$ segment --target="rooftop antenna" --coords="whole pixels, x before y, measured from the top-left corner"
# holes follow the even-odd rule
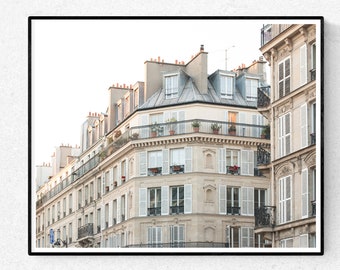
[[[227,53],[229,49],[230,51],[230,49],[235,47],[233,44],[232,46],[226,49],[225,50],[225,70],[228,70],[227,65],[227,59],[228,61]]]

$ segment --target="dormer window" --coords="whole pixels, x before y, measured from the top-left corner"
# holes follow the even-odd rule
[[[221,96],[222,98],[231,99],[233,98],[234,86],[234,82],[233,77],[229,76],[221,76],[220,79],[220,86]]]
[[[247,101],[256,101],[257,99],[257,93],[258,83],[259,85],[258,79],[253,79],[247,78],[246,81],[246,97]]]
[[[179,93],[178,87],[179,83],[178,82],[179,78],[178,74],[173,74],[175,75],[168,75],[164,77],[165,95],[166,99],[169,99],[178,97],[178,91]]]

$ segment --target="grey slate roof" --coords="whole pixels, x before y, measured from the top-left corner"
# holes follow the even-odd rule
[[[182,104],[192,102],[203,102],[220,104],[233,106],[248,107],[252,107],[256,108],[258,102],[254,101],[248,101],[244,99],[239,90],[236,87],[233,99],[229,99],[221,98],[216,92],[209,80],[208,81],[208,89],[207,94],[201,94],[195,85],[195,84],[190,76],[186,82],[182,90],[179,91],[180,95],[176,98],[166,99],[165,96],[165,90],[161,88],[152,95],[140,108],[143,109],[159,107],[167,106],[171,105]]]

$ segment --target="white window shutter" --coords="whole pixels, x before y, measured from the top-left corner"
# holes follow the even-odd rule
[[[108,221],[109,226],[110,228],[113,224],[113,201],[111,201],[109,202],[109,206]]]
[[[121,199],[120,195],[117,199],[117,223],[120,223],[121,221]]]
[[[147,174],[147,153],[145,150],[144,152],[140,152],[139,155],[139,175],[142,176],[146,176]]]
[[[153,228],[152,227],[148,227],[148,232],[147,237],[148,235],[148,241],[147,239],[148,243],[148,244],[152,244],[152,238]]]
[[[220,185],[219,188],[219,214],[223,214],[226,215],[226,198],[227,200],[226,196],[227,192],[226,194],[226,186],[224,185]]]
[[[252,187],[241,187],[241,214],[244,215],[253,216],[254,214],[254,188]]]
[[[169,213],[169,186],[162,186],[161,189],[161,214],[164,215],[168,215]]]
[[[249,166],[248,165],[248,150],[241,150],[241,175],[248,175]]]
[[[248,165],[249,163],[248,171],[248,175],[254,176],[254,152],[253,150],[249,150],[248,153],[248,163],[249,161]]]
[[[101,212],[100,210],[101,216],[101,230],[103,231],[105,228],[105,207],[103,204],[101,207]]]
[[[192,147],[185,147],[185,171],[186,173],[191,172],[192,172]]]
[[[139,191],[139,216],[147,216],[147,188],[140,188]]]
[[[157,241],[157,243],[162,243],[162,227],[156,227],[157,231],[157,237],[156,235]]]
[[[163,149],[162,152],[163,156],[162,173],[162,174],[167,175],[165,174],[169,174],[169,149]]]
[[[300,109],[301,133],[301,147],[303,148],[307,146],[308,144],[308,132],[307,115],[307,104],[305,104],[301,106]]]
[[[125,160],[125,178],[126,176],[125,181],[128,181],[129,177],[129,171],[128,173],[129,165],[129,160],[127,157]]]
[[[308,184],[308,169],[303,169],[301,175],[301,184],[302,182],[301,189],[302,193],[301,195],[302,201],[302,205],[301,209],[302,213],[302,218],[308,217],[309,203]]]
[[[291,153],[291,138],[290,123],[291,119],[290,118],[291,114],[289,113],[285,115],[285,155],[287,155]]]
[[[305,235],[300,235],[299,239],[300,241],[300,248],[307,248],[309,247],[308,242],[308,234],[303,234]]]
[[[253,187],[249,187],[247,193],[248,191],[248,214],[252,216],[254,215],[254,189]]]
[[[184,187],[184,213],[187,214],[192,213],[192,184],[185,184]]]
[[[222,174],[226,174],[226,149],[224,148],[219,148],[218,155],[218,172]]]
[[[307,48],[305,43],[304,45],[300,47],[300,85],[303,85],[307,83]]]
[[[149,116],[146,114],[140,116],[140,124],[141,126],[145,126],[149,124]],[[141,138],[145,138],[149,137],[149,128],[147,127],[143,127],[145,128],[142,128],[140,132],[140,136]]]

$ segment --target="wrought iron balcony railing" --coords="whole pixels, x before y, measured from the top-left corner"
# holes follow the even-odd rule
[[[227,206],[227,215],[240,215],[240,207],[232,206],[233,207]]]
[[[269,106],[270,104],[270,86],[266,86],[262,87],[259,87],[257,93],[258,91],[257,106],[259,108],[265,108]]]
[[[85,225],[78,228],[78,239],[81,239],[85,237],[92,236],[94,235],[94,229],[93,231],[94,225],[93,223],[87,223],[89,224],[85,224]]]
[[[172,131],[174,131],[174,135],[182,135],[195,133],[220,135],[225,136],[232,136],[252,138],[261,138],[261,133],[265,126],[261,125],[255,125],[240,123],[217,121],[212,121],[197,119],[190,120],[166,123],[132,127],[109,144],[100,152],[83,164],[70,175],[63,180],[56,186],[49,191],[40,199],[36,203],[37,208],[42,206],[46,201],[55,196],[86,174],[99,165],[100,162],[108,157],[132,140],[147,139],[158,137],[172,136]],[[170,168],[171,173],[184,172],[184,165],[182,165],[178,172],[175,167]],[[194,129],[192,125],[195,122],[200,124],[199,130]]]
[[[310,144],[313,145],[316,143],[316,134],[315,133],[311,133],[310,136]]]
[[[275,211],[276,207],[274,206],[262,206],[262,207],[255,209],[255,226],[256,228],[263,227],[274,227],[275,225]]]
[[[128,245],[124,247],[126,248],[224,248],[228,247],[228,243],[218,242],[182,242],[178,241],[180,242],[166,243],[156,243],[142,244]]]
[[[258,146],[257,149],[257,165],[268,165],[271,161],[271,156],[270,152],[263,148],[264,147]]]
[[[184,212],[184,206],[170,206],[170,213],[171,215],[176,214],[183,214]]]
[[[311,81],[315,80],[316,78],[316,69],[312,69],[310,70],[311,76]]]
[[[161,207],[155,207],[151,208],[148,208],[148,216],[152,216],[161,215]]]
[[[311,201],[311,216],[316,216],[316,201],[314,200],[315,201]]]

